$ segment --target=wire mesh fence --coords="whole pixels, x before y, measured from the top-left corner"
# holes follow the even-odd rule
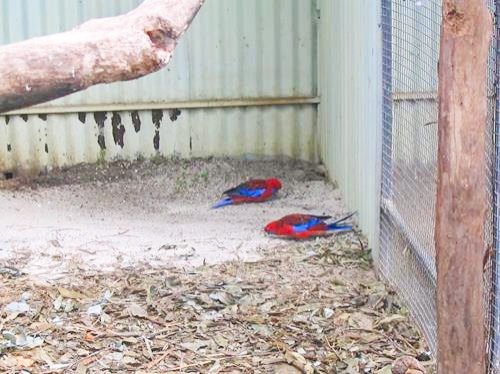
[[[435,302],[436,280],[434,237],[437,166],[437,100],[439,47],[442,0],[382,0],[383,64],[383,137],[382,160],[381,235],[379,266],[380,271],[402,296],[420,327],[433,353],[436,354],[436,306]],[[488,70],[488,123],[486,136],[489,203],[488,222],[485,228],[485,250],[492,254],[497,242],[496,186],[500,185],[496,171],[500,169],[500,163],[496,157],[498,146],[495,141],[499,128],[495,124],[499,107],[497,101],[497,55],[500,49],[500,44],[496,36],[491,45]],[[495,296],[497,291],[497,275],[500,282],[500,272],[496,271],[497,262],[492,255],[486,258],[484,274],[485,288],[484,300],[486,307],[485,323],[488,334],[488,351],[493,372],[500,372],[500,347],[497,343],[500,339],[500,303]],[[500,1],[488,0],[488,4],[492,12],[500,8]]]

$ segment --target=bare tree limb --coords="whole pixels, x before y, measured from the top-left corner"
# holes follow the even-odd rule
[[[485,244],[484,230],[486,221],[487,201],[486,149],[485,145],[487,117],[487,60],[493,28],[491,15],[484,0],[444,0],[439,67],[439,111],[438,132],[439,136],[438,177],[435,236],[437,256],[438,360],[438,373],[457,373],[482,374],[486,372],[485,361],[486,352],[485,313],[483,302],[483,260]]]
[[[44,102],[83,90],[93,85],[134,79],[161,69],[169,62],[178,40],[186,30],[202,5],[204,0],[145,0],[140,6],[128,13],[120,16],[91,20],[67,32],[32,39],[0,47],[0,113]]]

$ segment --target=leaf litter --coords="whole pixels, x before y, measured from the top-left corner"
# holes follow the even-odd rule
[[[390,373],[393,362],[400,357],[428,357],[426,344],[393,291],[378,280],[372,269],[369,252],[356,233],[349,233],[306,243],[289,242],[266,252],[262,259],[254,262],[231,261],[214,265],[188,268],[153,268],[149,265],[130,267],[108,272],[91,271],[75,268],[71,276],[63,279],[41,281],[11,271],[0,274],[1,283],[0,302],[0,371],[7,373],[103,373],[118,372],[159,373]],[[433,372],[433,361],[420,362],[429,372]]]

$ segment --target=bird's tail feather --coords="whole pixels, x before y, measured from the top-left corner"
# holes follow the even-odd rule
[[[350,218],[358,212],[355,211],[347,215],[338,219],[331,223],[327,225],[329,231],[334,231],[338,232],[349,231],[353,229],[353,225],[338,225],[341,223],[345,221]]]
[[[225,197],[214,204],[211,208],[214,209],[229,205],[230,205],[233,203],[231,198],[229,197]]]
[[[350,231],[354,228],[353,227],[352,225],[338,225],[334,223],[327,225],[328,229],[328,231],[341,232]]]

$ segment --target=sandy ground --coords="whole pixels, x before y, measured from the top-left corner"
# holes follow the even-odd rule
[[[19,178],[0,181],[0,348],[0,371],[4,373],[185,373],[348,373],[389,374],[394,361],[406,356],[414,357],[433,373],[428,349],[404,307],[391,289],[378,280],[371,266],[369,246],[357,231],[306,242],[292,242],[266,237],[262,230],[266,222],[292,212],[340,215],[346,212],[339,192],[325,180],[323,171],[315,165],[289,161],[241,161],[221,159],[184,161],[160,160],[94,166],[84,165],[30,180]],[[220,196],[220,192],[249,178],[272,176],[282,179],[284,187],[278,198],[268,203],[236,206],[215,210],[208,209]],[[11,271],[8,266],[19,269],[24,273]]]
[[[284,242],[266,236],[262,230],[266,222],[294,212],[306,212],[336,215],[345,213],[340,194],[325,178],[320,168],[309,163],[286,161],[241,161],[222,159],[185,161],[185,160],[160,160],[133,162],[119,162],[101,166],[84,165],[50,173],[30,181],[3,180],[0,195],[1,216],[0,262],[41,277],[62,277],[76,267],[80,269],[108,270],[141,264],[159,267],[167,265],[196,266],[205,263],[210,264],[234,259],[255,260],[259,258],[262,250]],[[210,205],[219,198],[220,192],[249,178],[272,176],[282,179],[284,187],[276,200],[267,203],[228,207],[215,210],[209,209]]]

